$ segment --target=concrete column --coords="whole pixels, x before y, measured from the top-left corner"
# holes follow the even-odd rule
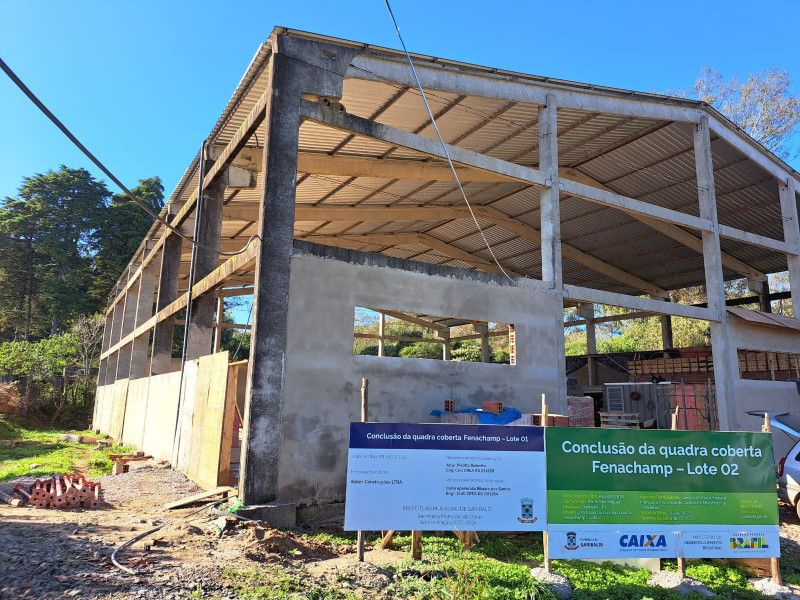
[[[674,347],[671,315],[661,315],[660,317],[662,341],[662,349],[665,351]]]
[[[284,376],[290,296],[290,277],[294,227],[295,191],[299,129],[299,105],[302,93],[337,98],[342,96],[343,76],[358,49],[342,49],[317,41],[296,39],[276,35],[271,38],[272,52],[267,74],[270,96],[266,107],[262,174],[264,179],[259,218],[259,251],[256,261],[252,333],[246,393],[239,497],[248,505],[263,504],[277,499],[279,487],[278,469],[281,443],[281,407],[284,400]]]
[[[449,330],[447,331],[442,331],[437,335],[444,340],[442,345],[443,349],[443,360],[447,361],[451,359],[451,353],[450,334]]]
[[[800,233],[795,185],[793,179],[789,179],[788,184],[779,183],[779,192],[784,229],[784,240],[796,248],[800,247]],[[787,253],[787,263],[794,318],[800,318],[800,256]]]
[[[558,308],[550,325],[553,329],[554,339],[562,341],[553,348],[553,358],[557,369],[559,384],[559,398],[546,398],[553,412],[563,412],[566,408],[566,374],[563,319],[563,284],[560,227],[560,204],[558,162],[557,116],[555,95],[547,93],[545,105],[539,109],[538,119],[539,137],[539,169],[545,173],[550,183],[550,187],[545,187],[540,194],[540,215],[542,274],[542,279],[559,299]]]
[[[385,332],[385,315],[382,311],[379,315],[378,332],[379,336],[378,345],[378,356],[385,356],[385,342],[384,338]]]
[[[736,350],[730,343],[719,235],[713,167],[709,126],[707,116],[702,116],[700,122],[694,126],[694,147],[699,200],[699,217],[710,220],[714,226],[714,232],[702,231],[703,253],[708,307],[720,321],[710,323],[712,352],[713,357],[717,406],[721,430],[730,430],[738,427],[733,394],[734,377],[732,367],[738,365]]]
[[[134,330],[153,316],[154,296],[157,278],[156,268],[152,263],[141,273],[137,303]],[[132,343],[129,374],[132,379],[149,376],[148,350],[149,352],[150,333],[149,331],[134,339]]]
[[[120,334],[120,339],[124,338],[134,331],[138,296],[141,282],[141,278],[129,288],[125,295],[122,320]],[[117,362],[116,379],[123,379],[129,377],[132,344],[130,343],[123,346],[119,349]]]
[[[223,329],[222,327],[224,314],[224,296],[217,296],[215,316],[214,343],[213,348],[215,353],[220,351],[221,347],[221,340]]]
[[[159,277],[156,301],[156,313],[164,308],[176,299],[178,293],[182,240],[176,234],[171,234],[166,238],[160,258],[159,269]],[[172,346],[175,326],[175,318],[170,318],[156,324],[153,332],[152,353],[150,368],[150,376],[167,373],[171,371]]]
[[[542,189],[540,198],[542,280],[558,290],[563,287],[560,228],[560,216],[557,131],[557,117],[555,95],[547,93],[545,106],[539,108],[538,121],[540,142],[539,147],[539,169],[545,173],[551,185]]]
[[[197,216],[200,220],[197,240],[203,245],[194,247],[193,258],[195,264],[193,285],[217,268],[220,256],[219,252],[222,218],[222,209],[224,202],[224,188],[220,185],[213,185],[204,192],[202,202],[198,202]],[[187,325],[188,329],[186,359],[192,360],[211,353],[213,348],[215,297],[214,293],[207,293],[193,300]]]
[[[577,313],[585,319],[586,323],[587,360],[588,385],[593,386],[597,384],[596,367],[596,357],[593,355],[597,354],[596,339],[596,329],[594,317],[595,304],[582,304],[578,306]]]
[[[766,278],[763,282],[761,282],[759,294],[759,309],[763,312],[771,313],[772,311],[771,303],[770,298],[770,293],[769,282]],[[787,254],[787,263],[790,256]]]
[[[491,356],[488,332],[488,324],[481,324],[483,325],[474,324],[473,327],[476,333],[480,333],[481,359],[482,362],[487,363],[491,361]]]

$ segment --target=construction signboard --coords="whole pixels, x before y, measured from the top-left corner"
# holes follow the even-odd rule
[[[345,530],[490,531],[542,531],[545,527],[545,469],[543,428],[515,426],[389,423],[352,423],[350,431],[345,518]]]
[[[548,529],[550,533],[549,556],[555,558],[697,557],[702,558],[745,557],[779,557],[778,517],[772,441],[770,434],[750,433],[618,429],[548,428],[546,436]]]

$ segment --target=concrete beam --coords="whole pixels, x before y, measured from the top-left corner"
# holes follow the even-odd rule
[[[502,273],[501,269],[492,261],[487,260],[427,234],[423,233],[396,233],[390,234],[338,235],[333,236],[313,235],[302,238],[317,243],[337,245],[346,242],[353,244],[363,244],[383,246],[392,246],[410,244],[419,244],[451,258],[493,273]],[[518,275],[513,271],[506,268],[506,272],[514,275]]]
[[[652,299],[592,289],[574,285],[564,284],[565,298],[582,302],[588,302],[626,308],[636,311],[644,311],[654,314],[667,314],[689,318],[713,321],[719,318],[716,313],[707,308],[674,303],[669,303],[656,299]]]
[[[629,91],[597,90],[588,85],[581,89],[576,89],[580,84],[499,71],[495,69],[483,71],[462,63],[455,63],[456,69],[443,60],[438,60],[436,65],[420,58],[414,63],[424,89],[437,90],[539,105],[545,105],[546,94],[553,94],[559,106],[578,110],[673,121],[696,122],[702,110],[700,106],[693,106],[685,101],[677,101],[666,98],[652,98],[645,94],[635,94]],[[355,58],[346,76],[351,78],[377,81],[383,83],[387,81],[416,87],[403,55],[394,56],[366,51]]]
[[[626,213],[653,229],[678,242],[702,255],[703,250],[702,240],[695,235],[673,224],[650,218],[634,213]],[[761,281],[766,280],[766,275],[740,260],[726,253],[722,253],[723,264],[726,268],[750,278]],[[572,168],[559,168],[561,177],[578,181],[597,188],[613,191],[600,182],[582,172]]]
[[[460,206],[446,207],[313,207],[296,206],[296,217],[297,221],[346,221],[350,222],[373,221],[408,221],[447,220],[460,218],[471,219],[468,209]],[[655,296],[662,297],[667,295],[667,291],[645,280],[580,250],[562,241],[561,246],[562,255],[597,272],[629,286]],[[540,231],[489,206],[472,206],[476,216],[499,226],[538,245],[542,243]]]

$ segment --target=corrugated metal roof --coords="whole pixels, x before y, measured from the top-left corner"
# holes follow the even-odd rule
[[[690,214],[698,214],[691,125],[569,109],[560,109],[558,115],[559,165],[572,168],[621,194]],[[666,289],[699,284],[705,280],[702,257],[627,214],[579,199],[561,196],[562,240],[638,277]],[[429,90],[429,101],[445,140],[462,147],[521,164],[538,164],[538,105]],[[712,140],[719,222],[776,239],[782,239],[782,223],[776,181],[722,139]],[[300,174],[296,201],[303,205],[376,206],[464,205],[454,183]],[[342,103],[349,113],[432,138],[433,134],[419,94],[400,85],[349,77],[344,83]],[[484,259],[491,259],[470,218],[449,221],[301,223],[296,234],[333,235],[344,232],[353,235],[394,232],[425,232]],[[331,155],[416,160],[444,164],[423,154],[305,121],[300,128],[299,151]],[[270,54],[269,44],[262,45],[208,138],[214,143],[227,144],[267,87],[264,67]],[[520,184],[464,182],[465,190],[472,204],[490,206],[537,229],[539,225],[539,191]],[[485,234],[497,255],[514,271],[539,276],[540,258],[536,245],[482,219]],[[556,85],[696,107],[701,103],[536,77],[436,59],[439,68],[466,69]],[[723,240],[723,251],[766,273],[785,269],[785,257],[776,252]],[[565,258],[564,279],[569,283],[628,293],[641,293]],[[396,256],[453,264],[460,263],[417,244],[403,244],[390,248],[372,245],[366,247]],[[184,203],[196,186],[196,158],[169,200]],[[243,243],[256,227],[239,220],[223,227],[230,244]],[[261,193],[256,189],[229,193],[231,206],[257,206]],[[370,52],[396,52],[359,44]],[[263,138],[247,140],[248,146],[263,145]],[[346,247],[365,247],[347,240]],[[319,35],[290,33],[328,40]],[[726,270],[727,277],[739,276]]]

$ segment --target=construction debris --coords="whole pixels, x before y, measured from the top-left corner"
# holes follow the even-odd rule
[[[222,498],[226,498],[230,495],[236,495],[237,489],[230,486],[221,486],[216,488],[192,495],[164,505],[164,508],[170,510],[184,507],[213,497],[221,494]]]
[[[143,461],[152,459],[153,457],[149,455],[144,455],[143,451],[132,453],[110,453],[109,458],[113,463],[112,475],[118,475],[129,472],[129,462],[138,461]]]
[[[102,502],[102,487],[100,483],[86,480],[83,475],[64,475],[58,474],[44,480],[37,479],[30,487],[19,483],[12,492],[18,496],[16,506],[26,503],[30,506],[36,508],[55,508],[59,509],[74,508],[98,508]],[[0,498],[5,499],[6,494],[2,494]]]

